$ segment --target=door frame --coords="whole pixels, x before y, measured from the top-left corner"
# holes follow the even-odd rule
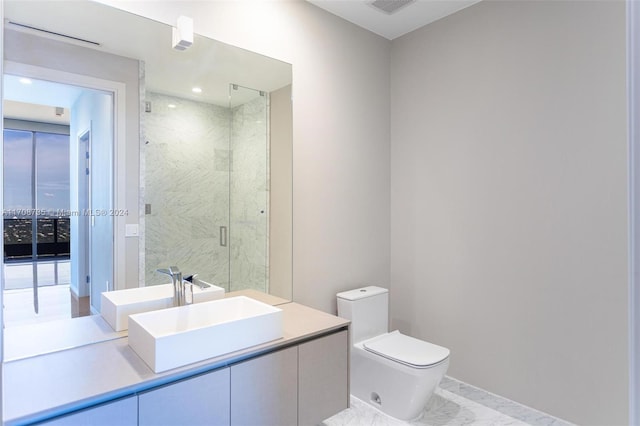
[[[80,234],[78,237],[80,240],[80,245],[84,244],[84,252],[79,255],[78,273],[77,278],[80,280],[78,284],[78,297],[82,294],[87,294],[91,297],[90,280],[86,279],[91,276],[92,232],[91,219],[83,214],[85,210],[92,211],[91,194],[92,177],[90,173],[92,169],[90,156],[92,140],[92,128],[91,124],[88,128],[80,130],[75,141],[78,148],[78,152],[76,158],[76,169],[78,172],[78,213]],[[81,169],[89,169],[89,175],[86,172],[83,179]],[[81,149],[84,143],[86,143],[85,149]],[[81,285],[88,288],[80,289]],[[81,184],[81,180],[85,181]]]
[[[113,209],[117,211],[126,209],[125,184],[126,168],[125,145],[126,118],[125,113],[126,87],[124,83],[42,67],[5,60],[3,74],[10,74],[23,76],[29,78],[44,80],[112,93],[113,99],[113,133],[114,137],[112,170],[113,174]],[[125,229],[126,217],[122,215],[113,215],[113,277],[112,290],[125,289]]]

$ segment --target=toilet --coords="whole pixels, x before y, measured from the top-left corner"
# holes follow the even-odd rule
[[[351,394],[393,417],[403,420],[412,420],[420,416],[426,404],[446,372],[449,364],[449,349],[402,334],[398,331],[388,332],[388,290],[380,287],[368,286],[337,294],[338,316],[351,320],[351,361],[350,366]]]

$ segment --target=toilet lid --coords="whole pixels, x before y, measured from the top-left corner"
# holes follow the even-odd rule
[[[413,367],[424,368],[438,363],[446,359],[449,355],[450,351],[446,348],[433,344],[408,336],[402,334],[397,330],[369,340],[363,343],[364,348],[368,351]]]

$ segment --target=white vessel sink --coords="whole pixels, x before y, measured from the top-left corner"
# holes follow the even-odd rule
[[[129,315],[173,307],[173,284],[166,284],[107,292],[103,292],[101,298],[101,314],[103,317],[115,331],[122,331],[128,329],[128,319]],[[194,303],[204,302],[214,300],[222,299],[225,292],[223,288],[206,283],[208,286],[203,289],[197,286],[193,286],[193,293]],[[190,290],[187,290],[189,294],[190,298]]]
[[[129,319],[129,345],[156,373],[247,348],[283,337],[282,318],[282,310],[277,308],[244,296],[230,298],[133,315]]]

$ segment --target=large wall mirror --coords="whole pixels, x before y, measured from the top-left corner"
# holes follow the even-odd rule
[[[99,315],[101,292],[167,283],[168,278],[156,270],[176,265],[186,274],[197,274],[200,280],[223,287],[227,292],[252,289],[286,299],[292,299],[291,208],[292,175],[291,104],[291,65],[197,35],[192,46],[181,52],[172,47],[172,27],[92,1],[5,1],[3,120],[3,210],[4,216],[3,305],[5,360],[12,360],[10,336],[45,322],[50,330],[72,324],[75,319]],[[104,332],[98,340],[121,336]]]

